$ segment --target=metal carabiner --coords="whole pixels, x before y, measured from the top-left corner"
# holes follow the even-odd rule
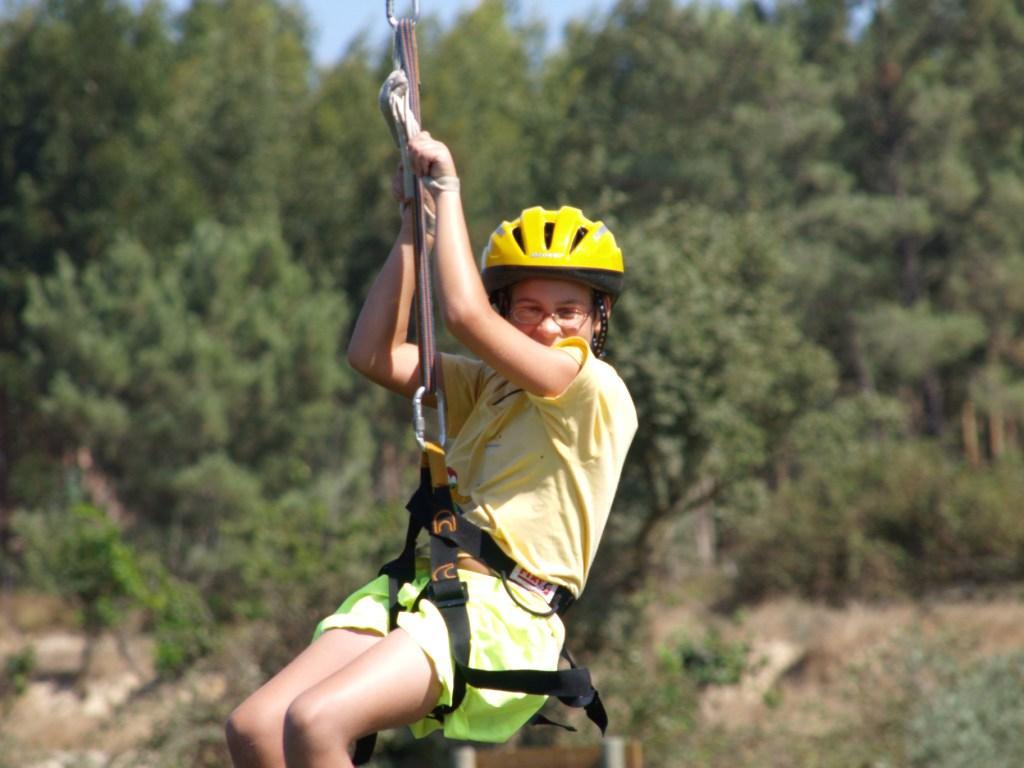
[[[412,399],[413,409],[413,424],[416,440],[421,449],[426,450],[426,422],[423,411],[423,397],[427,392],[426,387],[420,386],[415,392]],[[434,393],[437,402],[438,424],[439,433],[437,443],[442,449],[446,442],[445,402],[443,393],[439,390]]]
[[[397,28],[398,20],[394,14],[394,0],[387,0],[386,5],[387,18],[389,23],[393,28]],[[413,0],[413,14],[410,18],[414,23],[419,20],[420,8],[419,0]]]

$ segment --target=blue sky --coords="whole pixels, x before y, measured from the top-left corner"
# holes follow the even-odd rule
[[[372,40],[380,40],[383,45],[391,31],[386,18],[386,0],[300,0],[309,13],[313,32],[314,55],[317,62],[324,65],[332,63],[340,57],[352,39],[360,32],[369,32]],[[518,13],[524,18],[543,18],[551,34],[558,34],[568,20],[586,18],[607,13],[614,4],[613,0],[517,0]],[[477,5],[479,0],[420,0],[420,14],[439,17],[444,25],[450,25],[460,13]],[[413,6],[412,0],[395,0],[395,13],[400,16],[410,13]]]

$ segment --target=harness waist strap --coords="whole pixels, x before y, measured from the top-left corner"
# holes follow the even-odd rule
[[[517,564],[508,575],[508,580],[523,588],[538,595],[550,606],[558,594],[558,586],[550,582],[544,580],[528,571]]]

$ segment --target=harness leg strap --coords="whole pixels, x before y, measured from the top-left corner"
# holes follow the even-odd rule
[[[397,604],[397,592],[401,585],[413,579],[415,570],[415,541],[421,528],[430,534],[431,580],[419,599],[430,599],[445,621],[455,674],[451,704],[436,707],[431,716],[441,720],[463,703],[467,686],[555,697],[568,706],[582,708],[604,735],[608,724],[607,714],[587,669],[578,667],[570,654],[563,648],[562,655],[570,668],[551,671],[529,669],[507,670],[482,670],[470,666],[471,630],[466,604],[468,597],[465,583],[458,578],[457,556],[461,550],[480,559],[497,572],[509,574],[516,565],[494,542],[492,538],[462,516],[453,502],[447,482],[443,450],[436,448],[424,454],[420,486],[407,505],[410,521],[403,552],[380,570],[391,577],[391,630],[401,606]],[[368,760],[373,749],[375,734],[357,741],[354,762],[359,766]],[[562,615],[573,602],[571,593],[560,587],[551,604]],[[530,723],[561,725],[538,713]]]

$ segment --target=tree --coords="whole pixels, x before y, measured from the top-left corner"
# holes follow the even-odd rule
[[[28,278],[52,272],[60,252],[76,265],[87,264],[111,243],[117,231],[128,231],[153,243],[180,231],[189,206],[175,181],[175,152],[163,130],[169,102],[165,74],[172,46],[161,6],[151,3],[136,11],[114,0],[49,0],[25,6],[0,22],[0,196],[0,414],[0,546],[6,538],[10,508],[16,503],[22,478],[30,474],[48,438],[40,429],[34,397],[36,386],[23,365],[25,330],[22,319]]]
[[[370,279],[387,254],[398,225],[397,206],[390,193],[390,175],[397,164],[398,153],[377,107],[378,92],[385,75],[383,67],[370,64],[370,52],[358,44],[332,69],[322,73],[303,123],[295,128],[293,166],[288,170],[294,181],[281,188],[283,231],[296,257],[313,272],[355,298],[367,291]]]
[[[204,213],[228,224],[279,218],[283,191],[295,182],[292,173],[298,147],[297,138],[308,108],[310,61],[305,22],[292,7],[269,0],[196,0],[177,20],[182,32],[171,77],[174,94],[173,125],[184,152],[196,188],[203,191]]]
[[[555,124],[555,114],[540,87],[542,30],[531,26],[511,27],[503,0],[486,0],[464,15],[444,35],[428,36],[421,57],[424,75],[423,106],[426,127],[451,145],[463,182],[463,198],[472,241],[482,247],[493,230],[504,220],[513,220],[525,207],[548,202],[538,195],[536,179],[547,174],[551,156],[541,150],[554,134],[566,129]]]
[[[665,201],[689,201],[732,212],[780,209],[827,189],[834,182],[825,149],[840,125],[830,102],[830,90],[817,66],[801,62],[799,48],[785,29],[770,26],[749,15],[694,5],[679,6],[666,0],[624,0],[617,4],[606,26],[595,31],[580,27],[569,41],[568,50],[551,82],[552,92],[566,91],[562,138],[551,155],[551,183],[558,194],[595,202],[604,210],[614,205],[621,215],[640,215]]]
[[[702,208],[665,206],[629,230],[622,242],[629,263],[627,291],[611,319],[611,358],[628,384],[638,409],[640,425],[620,488],[612,540],[629,541],[624,573],[639,579],[664,567],[674,549],[672,532],[696,513],[724,518],[757,510],[758,500],[775,482],[775,457],[790,428],[799,416],[830,399],[835,375],[826,353],[804,340],[788,310],[780,285],[782,248],[760,215],[731,216]]]
[[[351,377],[338,361],[341,336],[349,315],[342,299],[312,286],[308,274],[292,262],[274,230],[233,230],[207,223],[187,242],[158,258],[137,242],[125,240],[112,246],[101,259],[80,270],[63,258],[55,275],[33,281],[26,317],[39,377],[45,386],[40,405],[49,429],[63,447],[88,447],[99,469],[113,480],[121,501],[137,520],[164,530],[172,564],[182,565],[191,549],[215,540],[219,525],[263,503],[299,489],[311,489],[329,474],[343,481],[326,484],[334,510],[343,505],[344,494],[365,489],[365,471],[371,457],[354,446],[366,444],[366,416],[360,413],[350,392]]]
[[[1020,110],[1020,96],[1003,89],[1003,73],[1019,65],[1019,12],[1012,3],[950,4],[907,1],[879,6],[853,47],[850,85],[839,92],[846,127],[834,146],[852,180],[846,193],[809,205],[802,213],[801,231],[831,274],[817,278],[822,291],[803,281],[808,308],[831,306],[831,319],[811,331],[835,352],[846,378],[860,388],[909,393],[916,424],[926,435],[941,436],[958,413],[967,452],[978,461],[975,407],[984,401],[993,435],[1005,433],[1003,411],[1016,412],[1014,351],[1005,341],[1019,322],[1015,308],[1019,217],[1006,215],[1020,191],[1020,149],[1003,116]],[[998,98],[1007,107],[994,114],[991,109]],[[993,401],[995,381],[1006,381]]]

